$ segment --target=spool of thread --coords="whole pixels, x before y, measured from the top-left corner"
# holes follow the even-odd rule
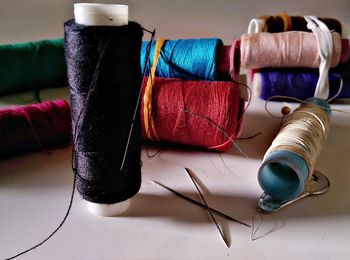
[[[339,63],[342,64],[347,63],[349,61],[350,57],[350,52],[349,39],[342,39],[341,44],[342,42],[341,49],[341,55]]]
[[[223,46],[218,48],[216,60],[217,68],[217,73],[220,75],[229,75],[230,69],[230,62],[231,50],[231,46],[229,45],[225,45]],[[238,54],[238,60],[240,57],[240,51]],[[239,68],[239,64],[235,64],[238,68]]]
[[[5,94],[34,89],[39,89],[45,87],[52,87],[63,86],[67,83],[66,68],[64,57],[63,39],[54,39],[50,40],[44,40],[40,41],[2,45],[0,47],[0,95]]]
[[[316,86],[319,76],[318,70],[308,69],[310,70],[295,69],[291,70],[283,69],[276,70],[264,69],[254,73],[252,83],[253,94],[265,100],[267,100],[274,96],[284,96],[297,98],[303,100],[313,97],[315,92]],[[342,74],[339,69],[329,73],[329,83],[330,87],[329,98],[334,97],[338,92],[340,85]],[[337,98],[350,98],[350,78],[344,78],[342,90]]]
[[[49,101],[31,105],[10,107],[0,110],[0,157],[8,157],[36,151],[45,151],[63,146],[71,142],[70,112],[69,105],[65,100],[57,100],[55,101]]]
[[[239,75],[240,71],[240,40],[234,40],[231,45],[219,45],[217,51],[216,57],[217,79],[225,79],[225,76],[230,75],[232,79],[237,79]],[[15,83],[15,84],[5,89],[3,93],[15,92],[22,90],[28,90],[27,87],[32,88],[38,87],[55,86],[55,83],[44,83],[37,82],[36,85],[32,83],[33,81],[23,84]],[[47,56],[52,56],[56,54],[57,49],[61,49],[61,53],[57,56],[61,61],[64,60],[64,55],[63,50],[64,46],[64,39],[58,39],[56,40],[47,40],[45,41],[55,42],[55,48],[49,48],[47,52]],[[349,39],[341,39],[341,54],[339,62],[341,64],[348,62],[350,57],[350,52]],[[57,86],[59,86],[66,83],[66,66],[64,63],[61,69],[56,67],[53,71],[57,73]],[[19,59],[17,60],[22,60],[22,57],[20,55],[16,58],[12,58],[9,60]],[[141,53],[141,57],[144,61],[145,57],[145,52]],[[202,73],[200,73],[194,77],[200,79]],[[42,61],[41,64],[47,66],[46,62]],[[5,65],[0,68],[7,68],[9,65]],[[55,60],[55,58],[50,58],[50,60]],[[19,79],[16,75],[15,80]],[[147,41],[142,44],[146,45]],[[19,80],[23,80],[21,76]],[[17,88],[17,86],[21,86],[21,88]],[[183,67],[181,70],[185,70]],[[189,72],[185,73],[189,75]],[[48,72],[46,75],[50,75]],[[0,94],[3,92],[0,90]],[[109,23],[109,21],[105,23]],[[0,48],[1,51],[1,45]]]
[[[336,74],[341,75],[343,81],[343,85],[344,91],[348,91],[346,90],[350,89],[350,61],[346,62],[348,63],[342,64],[341,64],[333,70],[330,72]]]
[[[273,16],[261,16],[260,19],[262,19],[264,22],[264,31],[272,33],[288,31],[290,31],[292,26],[290,17],[284,14],[279,14],[281,15]]]
[[[309,104],[301,104],[299,108],[286,118],[279,133],[266,153],[262,164],[258,172],[258,180],[260,185],[266,194],[277,200],[286,201],[296,198],[304,191],[304,187],[308,182],[312,175],[317,158],[326,139],[330,125],[330,106],[323,99],[314,98],[309,100]]]
[[[141,104],[141,114],[142,136],[146,139],[191,145],[219,151],[227,151],[232,145],[232,141],[236,138],[239,133],[241,128],[244,100],[240,96],[240,88],[236,83],[230,82],[198,81],[164,78],[155,77],[153,82],[152,97],[153,103],[151,111],[148,111],[154,123],[154,127],[145,127],[145,118],[144,114],[145,104],[143,98]],[[148,78],[144,78],[142,96],[144,96]]]
[[[286,13],[281,13],[274,16],[262,16],[258,18],[253,18],[249,24],[248,29],[248,33],[268,32],[272,33],[276,33],[290,31],[298,31],[311,32],[307,27],[307,23],[303,16],[290,16]],[[342,27],[343,27],[339,20],[331,18],[317,18],[327,25],[329,30],[337,32],[342,35],[343,31]]]
[[[141,155],[139,111],[136,106],[141,84],[140,51],[143,32],[140,24],[125,21],[123,26],[110,26],[108,15],[104,16],[104,10],[118,9],[120,5],[103,5],[102,10],[98,4],[94,5],[96,12],[101,11],[101,17],[106,17],[106,23],[85,26],[70,20],[65,23],[65,52],[68,70],[68,77],[71,90],[72,118],[75,165],[75,172],[77,179],[77,188],[82,196],[88,203],[88,209],[93,213],[98,215],[109,216],[120,214],[128,208],[131,197],[137,193],[141,184]],[[133,122],[133,111],[137,112],[135,122]]]
[[[0,46],[0,95],[35,89],[64,86],[67,82],[66,70],[66,66],[64,58],[64,39],[54,39],[35,42],[21,43],[4,45]],[[237,78],[239,74],[239,61],[240,57],[239,42],[235,41],[235,45],[222,45],[221,40],[217,39],[217,42],[209,40],[210,49],[214,56],[210,57],[205,52],[201,53],[202,57],[195,57],[192,64],[185,63],[186,67],[172,68],[177,76],[187,78],[191,73],[195,73],[192,78],[195,79],[206,79],[202,77],[209,71],[198,70],[193,72],[193,67],[205,69],[209,66],[213,66],[214,70],[209,78],[212,80],[217,79],[226,79],[227,75],[231,74],[233,78]],[[88,4],[84,5],[78,4],[75,10],[77,17],[77,23],[82,24],[86,23],[89,24],[96,22],[102,23],[106,26],[118,26],[127,24],[123,18],[127,14],[128,10],[127,6],[121,6],[121,14],[118,10],[114,13],[114,9],[107,9],[110,19],[106,19],[106,16],[101,16],[98,10],[106,8],[94,4]],[[144,42],[141,57],[144,62],[146,51],[145,49],[148,42]],[[180,55],[185,56],[185,53],[177,53],[181,48],[175,48],[176,53],[172,53],[172,57]],[[208,39],[195,39],[196,46]],[[234,70],[230,69],[230,63],[232,63]],[[84,17],[84,11],[88,13]],[[231,48],[233,48],[233,52],[231,54]],[[166,75],[166,77],[171,77],[171,75]],[[182,40],[188,42],[191,40]],[[187,49],[181,49],[183,52]],[[195,51],[196,47],[191,50]],[[180,63],[178,59],[176,63]]]
[[[227,48],[223,49],[223,44],[221,40],[216,38],[209,38],[207,39],[189,39],[167,40],[164,44],[161,55],[158,62],[155,76],[167,78],[177,78],[195,80],[214,80],[218,78],[218,69],[221,66],[217,66],[217,57],[224,57],[217,53],[219,49],[227,52]],[[148,42],[143,42],[141,52],[141,67],[142,71],[144,68],[146,53],[146,49]],[[155,41],[152,45],[150,55],[150,67],[153,67],[153,59],[155,47]],[[146,67],[146,75],[149,75],[149,71]],[[226,59],[225,63],[227,64],[227,56],[224,56]]]
[[[239,39],[234,39],[231,45],[229,56],[229,65],[230,63],[229,69],[230,75],[232,80],[238,82],[239,80],[240,71],[241,63],[240,56],[241,52],[240,47],[241,44]]]
[[[276,33],[275,34],[267,33],[245,34],[241,36],[241,66],[246,69],[269,68],[288,68],[293,67],[318,68],[320,61],[318,50],[316,36],[312,33],[292,31],[294,32]],[[331,62],[331,67],[334,67],[338,65],[340,59],[341,49],[341,40],[338,33],[332,33],[333,41],[333,54]]]

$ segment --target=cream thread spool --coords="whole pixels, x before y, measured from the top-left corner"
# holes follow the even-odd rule
[[[304,190],[305,185],[307,185],[312,175],[317,158],[326,139],[330,125],[331,108],[327,102],[321,99],[315,98],[308,100],[309,104],[303,104],[292,114],[288,116],[277,136],[266,153],[262,164],[258,172],[258,181],[267,196],[266,201],[258,206],[267,211],[272,211],[268,201],[272,198],[275,204],[277,200],[281,203],[291,200],[299,196]]]

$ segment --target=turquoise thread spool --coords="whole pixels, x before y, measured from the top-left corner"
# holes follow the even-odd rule
[[[264,210],[269,212],[274,211],[287,201],[293,200],[302,194],[306,183],[312,173],[310,171],[305,159],[298,155],[288,151],[280,150],[276,150],[267,155],[258,171],[258,181],[264,192],[264,194],[259,203],[259,207]],[[327,102],[318,98],[312,98],[307,100],[308,103],[313,103],[323,108],[329,117],[331,116],[331,108]]]
[[[162,49],[162,53],[157,64],[156,75],[160,77],[190,79],[196,80],[200,79],[211,80],[216,80],[218,75],[216,60],[219,47],[223,47],[223,42],[217,38],[198,38],[196,39],[189,39],[167,40]],[[141,49],[141,69],[143,72],[145,62],[147,42],[143,42]],[[150,53],[151,60],[150,68],[153,64],[153,59],[155,47],[155,41],[152,45]],[[148,76],[149,72],[146,67],[146,73]]]

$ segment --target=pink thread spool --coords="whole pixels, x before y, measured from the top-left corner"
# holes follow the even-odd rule
[[[263,33],[245,34],[241,36],[241,67],[248,69],[287,67],[303,67],[318,68],[320,63],[320,58],[318,54],[317,40],[313,33],[295,31],[290,32],[276,33]],[[333,54],[331,62],[331,67],[337,66],[339,62],[341,53],[341,39],[339,33],[332,33],[333,39]]]
[[[71,121],[69,104],[64,100],[57,100],[55,101],[49,101],[41,103],[23,106],[19,106],[7,108],[0,110],[0,157],[6,157],[36,151],[43,151],[59,147],[70,143],[71,139]]]

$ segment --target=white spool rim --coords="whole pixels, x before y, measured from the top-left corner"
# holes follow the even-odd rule
[[[74,5],[74,14],[88,14],[86,15],[93,14],[98,14],[116,16],[128,16],[128,5],[114,4],[106,4],[86,3],[77,3],[75,4]]]
[[[85,25],[90,26],[122,26],[128,24],[128,5],[110,4],[105,4],[83,3],[74,4],[74,14],[76,23]]]
[[[262,19],[253,18],[250,22],[248,26],[247,34],[248,33],[258,33],[263,31],[265,25],[265,21]]]
[[[260,97],[262,90],[262,81],[260,73],[255,72],[253,76],[252,83],[252,88],[253,96],[255,96]]]
[[[103,216],[108,217],[117,216],[121,214],[127,210],[129,208],[130,204],[130,199],[127,199],[127,200],[112,204],[102,204],[86,201],[87,203],[88,210],[93,214],[99,216]]]

